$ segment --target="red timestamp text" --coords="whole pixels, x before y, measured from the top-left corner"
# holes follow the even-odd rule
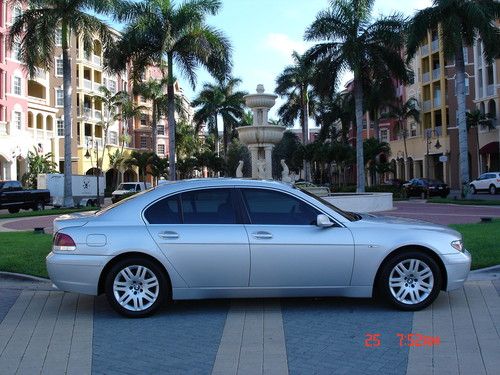
[[[441,341],[439,336],[430,336],[424,335],[417,333],[413,333],[407,334],[397,333],[396,335],[399,340],[399,346],[401,347],[405,346],[410,347],[420,347],[440,345]],[[380,347],[382,343],[381,334],[379,333],[365,333],[364,347]]]

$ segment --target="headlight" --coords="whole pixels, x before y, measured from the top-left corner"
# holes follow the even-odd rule
[[[451,246],[458,251],[461,252],[464,250],[463,245],[463,241],[461,240],[456,240],[451,242]]]

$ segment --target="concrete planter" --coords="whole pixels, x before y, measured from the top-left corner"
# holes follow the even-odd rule
[[[239,136],[240,141],[245,144],[250,145],[275,144],[279,142],[282,139],[285,128],[280,126],[272,125],[260,125],[256,126],[250,126],[238,127],[237,129]]]
[[[393,200],[392,193],[338,193],[322,198],[341,209],[346,211],[362,213],[377,212],[391,210],[393,209]]]

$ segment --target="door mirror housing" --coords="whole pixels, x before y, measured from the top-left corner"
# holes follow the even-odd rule
[[[321,228],[325,228],[332,227],[334,224],[330,219],[329,217],[323,214],[318,214],[317,216],[316,225]]]

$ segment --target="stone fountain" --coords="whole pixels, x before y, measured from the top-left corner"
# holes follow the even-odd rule
[[[246,104],[253,112],[253,124],[250,126],[237,127],[240,141],[247,146],[251,154],[251,164],[252,178],[267,179],[272,179],[272,152],[274,147],[282,138],[285,128],[281,126],[272,125],[268,123],[268,117],[269,111],[274,105],[278,95],[265,93],[264,86],[260,83],[257,87],[257,93],[244,96]]]

